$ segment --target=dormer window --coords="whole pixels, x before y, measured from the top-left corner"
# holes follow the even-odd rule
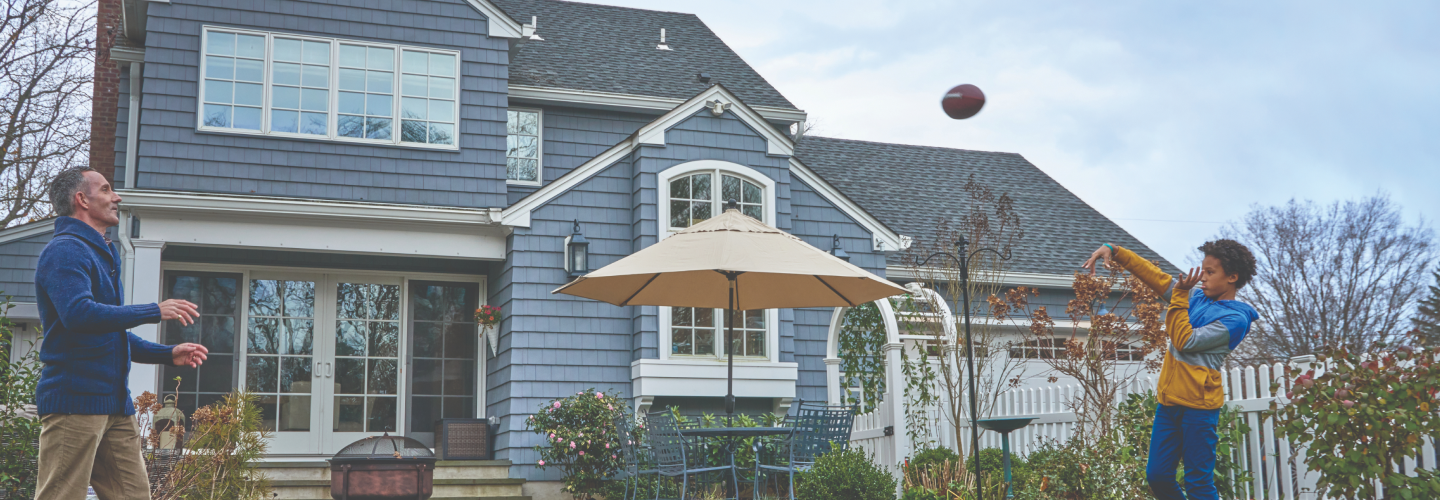
[[[511,108],[507,113],[507,180],[513,184],[524,184],[539,185],[541,181],[541,112],[537,110]]]
[[[719,214],[728,200],[736,200],[742,213],[767,223],[764,214],[764,188],[757,183],[738,176],[715,171],[702,171],[671,180],[669,185],[670,227],[673,230],[683,229]]]

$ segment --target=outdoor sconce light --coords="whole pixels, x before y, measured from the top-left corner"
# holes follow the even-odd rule
[[[571,277],[578,277],[588,273],[588,242],[581,232],[580,225],[577,218],[574,222],[572,235],[567,237],[565,243],[565,267]]]
[[[837,234],[833,236],[832,243],[832,249],[829,251],[832,255],[840,259],[848,262],[850,260],[850,256],[841,248],[839,235]]]

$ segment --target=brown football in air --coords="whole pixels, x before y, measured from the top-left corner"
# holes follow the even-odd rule
[[[977,114],[985,104],[985,97],[983,93],[977,86],[970,84],[963,84],[954,87],[945,93],[942,99],[942,107],[947,115],[953,119],[964,119],[969,118]]]

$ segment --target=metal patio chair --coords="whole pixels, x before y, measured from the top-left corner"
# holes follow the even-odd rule
[[[763,447],[757,445],[757,455],[753,488],[757,493],[761,491],[761,483],[764,472],[785,472],[788,476],[790,500],[794,500],[794,473],[808,471],[814,464],[817,457],[833,450],[838,451],[847,449],[853,426],[855,406],[828,406],[821,403],[808,403],[801,401],[796,407],[796,415],[786,417],[785,423],[793,429],[787,439],[780,443],[781,450],[768,450],[771,458],[784,460],[770,460],[771,464],[762,459]]]
[[[616,418],[614,423],[619,437],[623,466],[614,479],[625,481],[625,490],[621,498],[630,499],[637,498],[640,485],[640,478],[648,474],[658,474],[659,472],[654,466],[653,454],[649,447],[642,443],[635,431],[633,418],[629,415],[621,415]],[[632,483],[634,487],[634,495],[630,492]],[[657,482],[657,495],[659,486]]]
[[[697,453],[696,444],[686,439],[676,421],[669,411],[647,413],[648,441],[654,455],[657,471],[660,476],[681,478],[680,499],[686,498],[691,475],[715,472],[730,471],[731,484],[739,485],[732,454],[729,465],[713,466],[702,463],[694,463],[695,460],[704,460],[705,453],[701,452]],[[657,500],[661,491],[657,484]]]

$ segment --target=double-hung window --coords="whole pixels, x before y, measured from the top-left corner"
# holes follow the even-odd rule
[[[541,180],[541,112],[537,110],[519,109],[510,109],[507,113],[507,178],[511,183],[522,184],[539,184]]]
[[[661,224],[667,224],[669,232],[678,231],[722,214],[726,201],[735,200],[741,212],[764,222],[771,223],[766,218],[767,195],[765,185],[727,170],[717,168],[692,171],[668,178],[666,199],[668,218]],[[723,347],[728,317],[725,309],[683,308],[670,308],[669,331],[671,356],[723,356],[730,352]],[[766,310],[735,311],[732,347],[737,357],[768,357],[770,311]]]
[[[345,40],[208,27],[204,29],[199,130],[452,149],[457,147],[459,52]]]

